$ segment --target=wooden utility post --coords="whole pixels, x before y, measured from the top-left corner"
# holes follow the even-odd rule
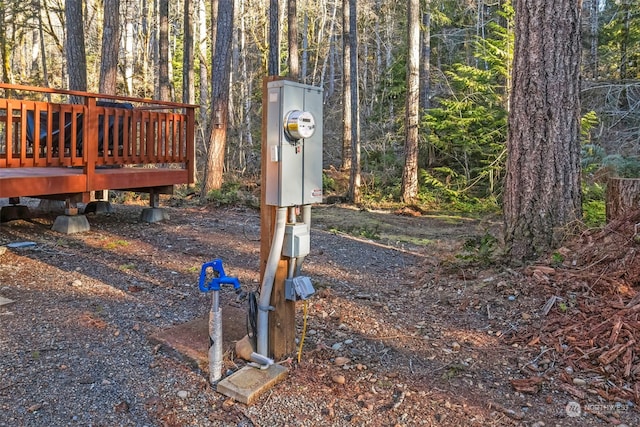
[[[285,280],[287,276],[289,261],[285,258],[280,258],[274,282],[271,298],[271,304],[275,309],[269,313],[268,336],[269,356],[277,360],[295,351],[295,302],[285,300]],[[267,132],[267,117],[268,93],[267,86],[268,82],[281,79],[278,77],[271,76],[263,79],[263,97],[262,101],[263,109],[262,119],[261,172],[261,186],[260,225],[261,229],[260,262],[260,283],[262,283],[275,229],[276,206],[266,205],[266,163],[269,159],[268,146],[266,138]]]

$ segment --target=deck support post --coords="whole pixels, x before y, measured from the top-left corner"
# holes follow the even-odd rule
[[[91,192],[90,201],[85,207],[84,214],[92,213],[99,214],[108,214],[113,213],[113,208],[109,200],[109,190],[97,190]]]
[[[85,215],[78,215],[78,211],[77,202],[71,198],[67,198],[65,201],[65,206],[64,215],[57,216],[52,227],[52,230],[65,234],[71,234],[89,231],[90,227],[87,219]]]
[[[30,212],[28,207],[24,205],[20,205],[20,197],[13,197],[9,199],[10,205],[0,208],[0,222],[8,222],[14,220],[22,219],[26,219],[30,218]]]
[[[152,207],[143,209],[141,216],[141,221],[149,223],[153,223],[168,220],[169,216],[165,209],[159,207],[160,203],[160,192],[159,192],[152,188],[149,193],[150,205]]]

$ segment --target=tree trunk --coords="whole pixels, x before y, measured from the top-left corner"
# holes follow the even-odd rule
[[[100,66],[100,71],[99,92],[105,94],[109,94],[113,95],[117,94],[117,71],[120,42],[120,29],[119,16],[120,0],[104,0],[104,21],[102,39],[102,52]]]
[[[159,45],[158,68],[159,99],[167,101],[171,100],[171,87],[169,75],[169,15],[169,0],[159,0]]]
[[[359,98],[358,81],[358,54],[357,11],[357,0],[349,0],[349,41],[350,47],[349,51],[350,73],[350,105],[344,107],[351,109],[351,127],[351,154],[349,188],[349,197],[352,203],[357,204],[361,202],[361,193],[360,189],[361,185],[360,142]]]
[[[561,242],[565,226],[581,217],[580,164],[580,10],[580,3],[573,0],[516,0],[515,5],[515,38],[513,82],[510,100],[507,167],[504,196],[505,240],[507,251],[513,261],[520,261],[540,256]]]
[[[588,67],[591,71],[591,76],[594,81],[598,79],[598,65],[599,67],[598,49],[599,16],[599,0],[591,0],[589,21],[590,25],[589,38],[589,46],[590,50],[588,63]]]
[[[296,0],[287,0],[288,32],[288,46],[289,54],[288,56],[289,76],[296,81],[299,81],[300,73],[300,65],[298,49],[298,30]]]
[[[82,0],[65,0],[65,7],[66,31],[66,50],[67,64],[69,79],[69,90],[87,91],[87,77],[83,22],[82,4]],[[75,97],[71,97],[71,102],[76,103],[81,103],[84,101]]]
[[[210,81],[209,68],[209,64],[207,60],[207,53],[208,49],[207,40],[206,5],[205,0],[198,0],[198,51],[200,84],[199,85],[199,92],[200,96],[199,103],[199,129],[197,141],[196,150],[200,149],[206,153],[206,138],[209,134],[209,118],[210,114],[208,110],[209,104],[209,85],[201,83]]]
[[[184,20],[183,24],[184,30],[183,51],[183,69],[182,100],[184,103],[195,104],[195,81],[194,58],[194,0],[184,0]]]
[[[420,76],[419,72],[420,42],[420,15],[419,0],[409,0],[408,5],[408,50],[407,73],[407,88],[405,114],[405,160],[402,179],[402,202],[407,203],[414,203],[418,193],[418,132],[419,110],[419,86]]]
[[[634,210],[640,209],[640,179],[610,178],[607,183],[606,200],[606,218],[607,222],[623,216],[627,213]]]
[[[431,53],[431,44],[430,40],[431,34],[431,25],[430,0],[426,0],[425,3],[424,9],[421,14],[422,20],[421,40],[420,45],[421,49],[420,60],[420,107],[422,110],[426,110],[430,108],[430,94],[431,90],[430,83],[430,79],[431,69],[430,65]]]
[[[216,33],[216,44],[212,64],[212,108],[211,131],[208,146],[204,177],[201,194],[203,198],[212,190],[221,188],[223,180],[224,165],[229,105],[229,84],[231,53],[231,45],[233,30],[234,2],[230,1],[219,2]]]
[[[352,87],[351,82],[352,75],[350,57],[351,59],[351,44],[350,17],[349,0],[343,0],[342,4],[343,12],[342,20],[343,22],[343,97],[342,101],[343,109],[343,115],[342,119],[343,123],[342,154],[342,170],[349,170],[351,166],[352,126],[352,122],[351,99],[353,95],[351,92]]]
[[[269,13],[269,41],[268,64],[268,76],[279,76],[280,72],[279,26],[279,0],[270,0]]]
[[[5,7],[1,7],[0,10],[0,60],[2,64],[0,68],[2,72],[0,77],[0,81],[4,82],[11,83],[10,70],[10,57],[8,53],[9,49],[7,43],[7,31],[5,22],[6,16]]]
[[[431,55],[431,0],[425,0],[424,5],[424,9],[421,14],[422,18],[421,41],[420,68],[420,110],[422,114],[431,108],[430,100],[431,92],[431,69],[430,65]],[[434,144],[427,142],[426,145],[427,157],[426,161],[428,166],[432,165],[436,157]],[[424,128],[424,134],[427,134],[431,130]],[[427,135],[422,137],[427,140]]]
[[[134,94],[134,73],[136,60],[134,47],[136,46],[136,29],[134,23],[131,19],[127,19],[124,28],[124,54],[122,70],[123,74],[123,78],[126,90],[126,95],[133,96]],[[135,12],[132,2],[126,1],[124,7],[126,16],[134,16]]]

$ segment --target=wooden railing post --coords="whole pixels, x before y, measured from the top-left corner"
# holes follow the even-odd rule
[[[87,191],[93,188],[93,182],[95,178],[95,170],[97,158],[98,142],[98,137],[97,132],[89,132],[89,129],[98,130],[98,116],[96,106],[96,98],[90,97],[86,97],[85,100],[86,112],[84,118],[85,122],[82,133],[83,137],[83,146],[82,148],[84,164],[84,171],[87,181]]]

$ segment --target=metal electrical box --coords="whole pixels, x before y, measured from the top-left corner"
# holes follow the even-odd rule
[[[266,164],[266,204],[281,207],[295,206],[322,202],[322,155],[323,131],[322,122],[323,118],[322,89],[320,88],[286,80],[267,82],[266,142],[268,158]]]

